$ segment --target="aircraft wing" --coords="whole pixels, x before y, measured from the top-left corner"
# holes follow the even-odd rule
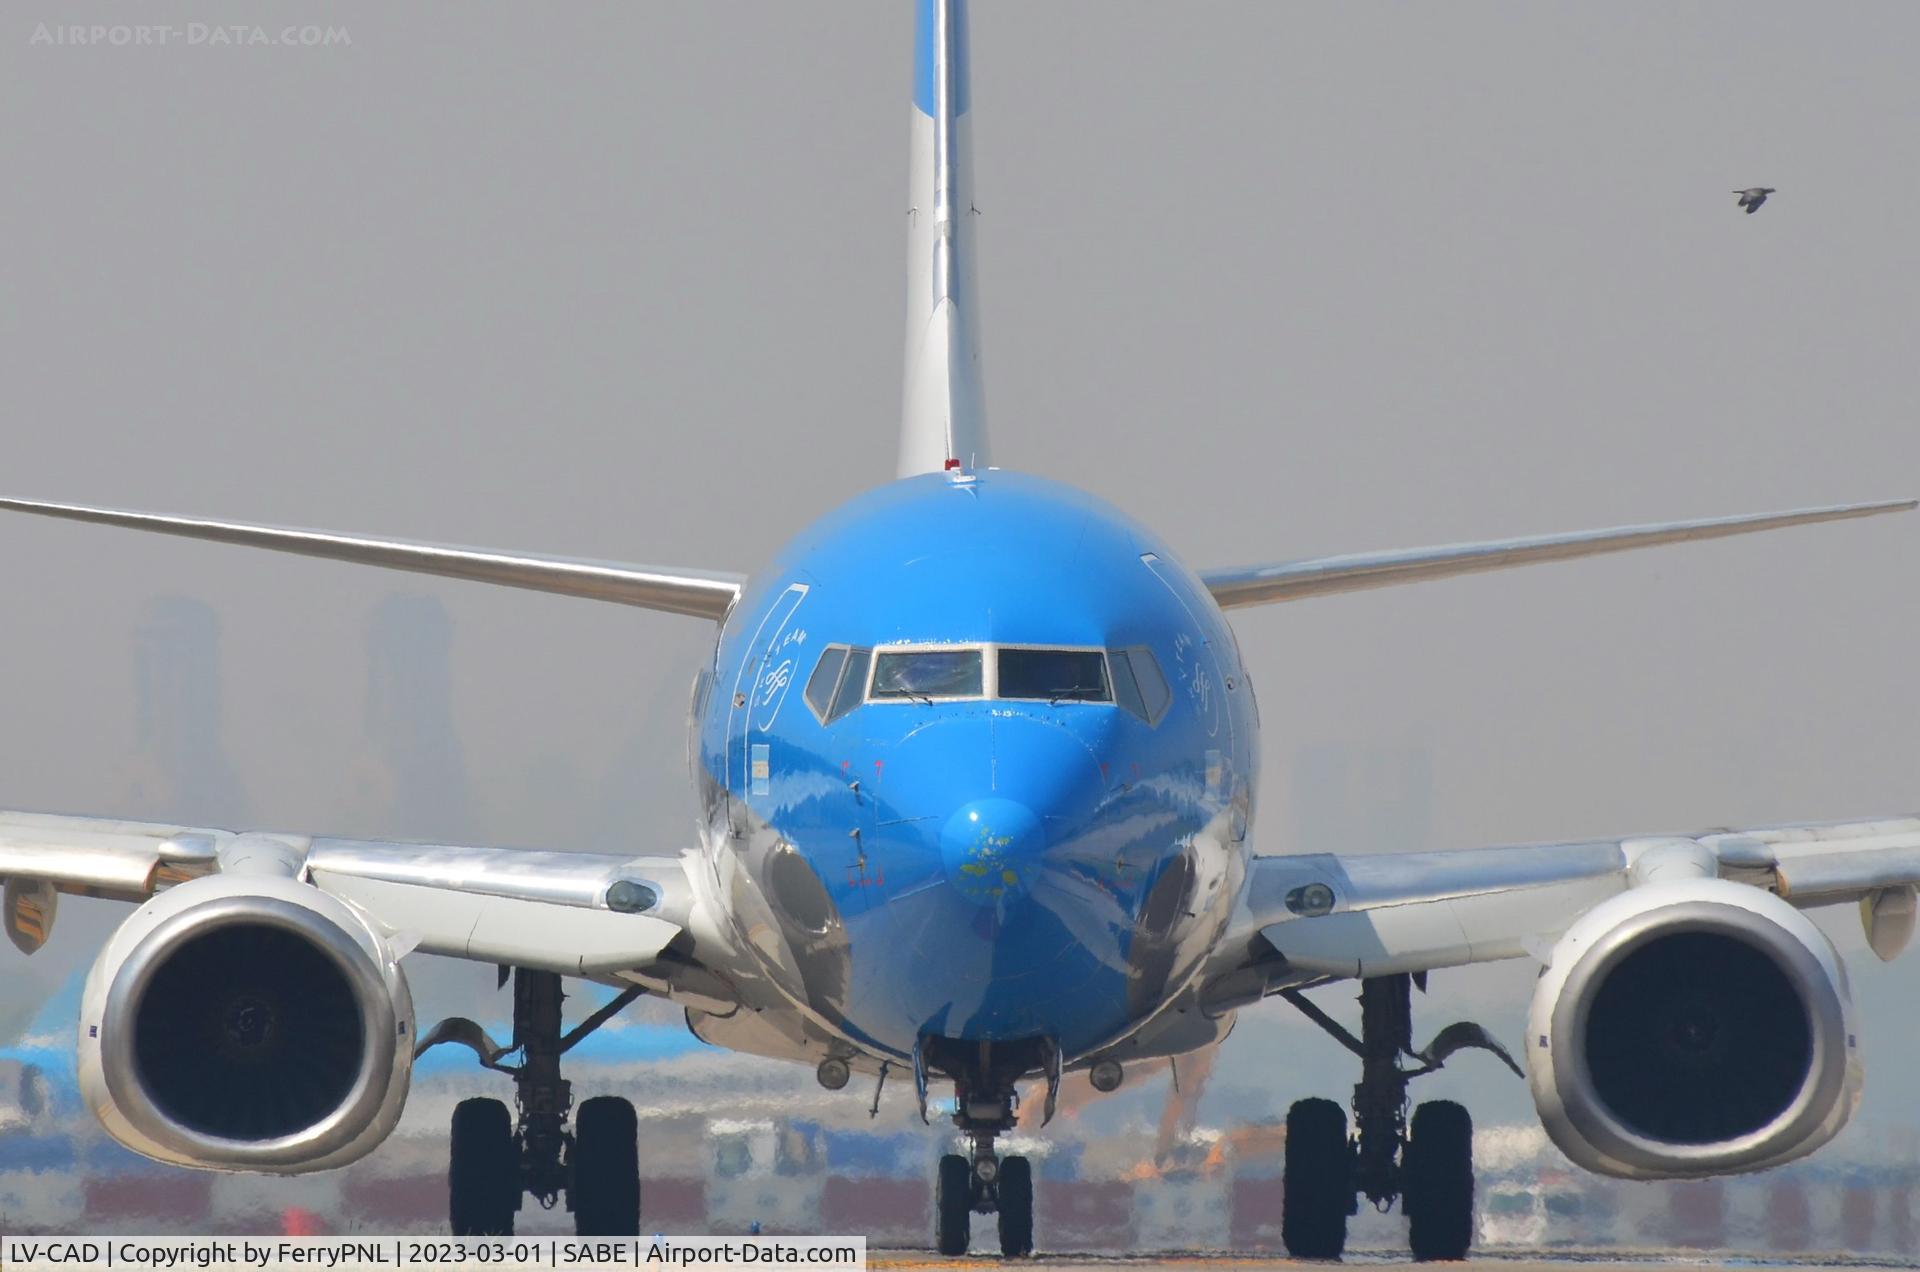
[[[1200,571],[1200,578],[1222,608],[1231,609],[1621,551],[1913,509],[1917,501],[1905,500],[1818,507],[1775,513],[1629,526],[1593,531],[1345,555]]]
[[[522,552],[435,544],[409,540],[74,505],[0,498],[0,509],[225,543],[598,600],[716,620],[722,619],[739,594],[746,577],[732,573],[616,563]]]
[[[1314,981],[1406,973],[1545,953],[1578,917],[1610,895],[1670,877],[1719,877],[1765,889],[1799,907],[1862,901],[1870,942],[1882,959],[1894,956],[1911,930],[1911,901],[1899,911],[1910,921],[1875,932],[1873,900],[1920,885],[1920,815],[1886,819],[1450,851],[1351,855],[1318,854],[1254,858],[1245,904],[1221,949],[1222,963],[1209,972],[1210,996],[1223,1006]]]
[[[16,946],[30,953],[46,941],[59,891],[140,902],[160,889],[215,873],[292,875],[353,905],[386,933],[397,953],[411,950],[581,976],[647,969],[688,928],[697,902],[687,870],[680,856],[579,853],[389,842],[200,828],[47,814],[0,812],[0,878],[5,878],[5,926]]]

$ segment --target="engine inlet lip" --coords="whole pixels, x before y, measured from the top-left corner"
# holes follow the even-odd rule
[[[1711,901],[1691,901],[1635,914],[1595,941],[1569,972],[1551,1019],[1551,1062],[1568,1120],[1596,1149],[1631,1167],[1668,1172],[1677,1164],[1704,1174],[1762,1167],[1779,1154],[1780,1144],[1815,1134],[1835,1102],[1843,1098],[1848,1064],[1843,1006],[1822,962],[1796,935],[1771,918],[1742,907]],[[1685,933],[1706,933],[1734,939],[1782,962],[1784,973],[1808,1015],[1812,1040],[1809,1069],[1793,1099],[1769,1123],[1735,1139],[1705,1144],[1682,1144],[1651,1137],[1624,1124],[1600,1102],[1584,1048],[1592,997],[1586,990],[1633,952],[1654,940]]]
[[[397,1021],[387,985],[379,968],[347,933],[322,914],[280,898],[231,895],[210,900],[165,917],[136,942],[117,973],[106,997],[100,1050],[102,1073],[109,1095],[130,1124],[153,1141],[175,1149],[205,1165],[258,1169],[309,1162],[348,1146],[378,1115],[394,1070]],[[234,925],[277,927],[312,943],[346,978],[353,993],[367,1047],[346,1097],[323,1120],[292,1134],[262,1141],[210,1135],[181,1124],[157,1106],[138,1075],[132,1026],[148,988],[167,956],[188,940]]]

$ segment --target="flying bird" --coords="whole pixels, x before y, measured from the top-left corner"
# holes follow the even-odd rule
[[[1743,207],[1749,215],[1758,210],[1766,200],[1769,195],[1775,192],[1775,188],[1763,187],[1755,187],[1733,192],[1739,195],[1738,206]]]

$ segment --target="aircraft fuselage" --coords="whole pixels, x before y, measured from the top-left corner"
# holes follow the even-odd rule
[[[740,597],[694,690],[695,765],[707,816],[707,862],[740,940],[794,1004],[864,1050],[905,1059],[921,1037],[990,1042],[1048,1039],[1071,1060],[1127,1035],[1185,985],[1226,923],[1243,882],[1258,759],[1256,706],[1228,624],[1204,588],[1157,537],[1113,507],[1063,484],[1002,470],[909,477],[855,498],[796,537]]]

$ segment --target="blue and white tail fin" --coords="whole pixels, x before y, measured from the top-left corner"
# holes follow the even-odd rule
[[[971,172],[966,0],[916,0],[916,32],[911,147],[907,324],[903,413],[899,475],[986,467],[989,461],[980,376],[977,303],[972,264],[974,236]]]

